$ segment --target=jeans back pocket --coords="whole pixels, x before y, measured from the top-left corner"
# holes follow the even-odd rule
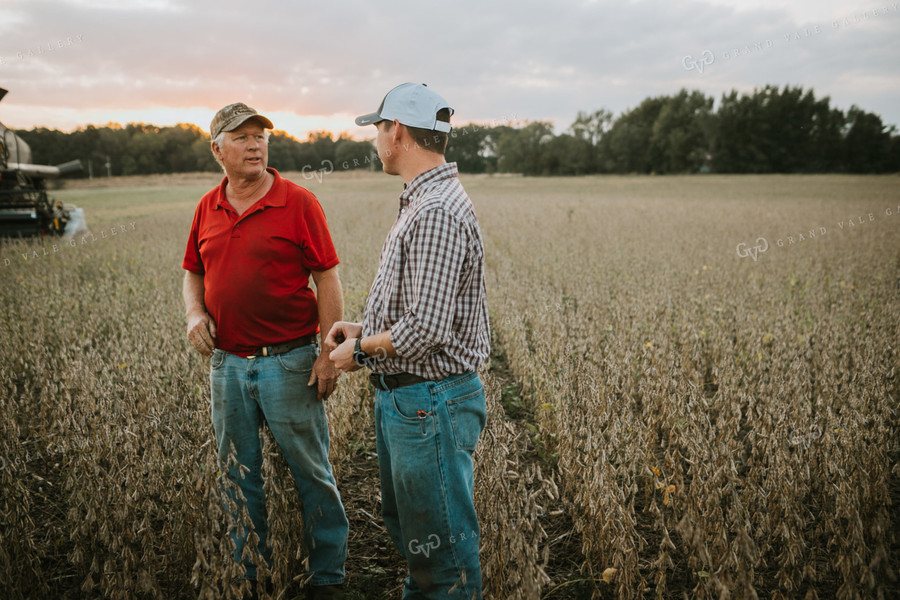
[[[454,441],[457,449],[470,452],[474,451],[481,433],[486,423],[486,416],[485,395],[483,386],[479,386],[478,390],[457,398],[448,399],[447,408],[449,413]]]

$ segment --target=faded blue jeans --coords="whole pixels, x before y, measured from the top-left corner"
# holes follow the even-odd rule
[[[227,476],[238,484],[246,501],[246,507],[259,540],[258,550],[271,566],[271,550],[267,546],[268,516],[262,476],[262,445],[260,435],[263,422],[267,423],[290,468],[302,503],[312,585],[340,584],[345,580],[344,564],[347,550],[348,524],[328,459],[329,435],[323,403],[317,400],[316,387],[307,385],[318,352],[315,345],[307,345],[276,356],[247,359],[216,349],[210,362],[212,417],[218,448],[219,465],[226,465],[232,442],[235,447],[237,464],[228,465]],[[248,532],[237,526],[230,532],[236,544],[234,559],[240,563]],[[256,580],[257,566],[251,560],[245,558],[246,578]],[[240,509],[241,504],[232,492],[231,498]],[[239,465],[245,467],[242,477]]]
[[[481,600],[481,569],[479,559],[479,525],[473,502],[473,453],[486,419],[484,389],[477,373],[471,372],[387,391],[376,390],[375,421],[377,449],[381,477],[382,511],[386,527],[395,544],[408,563],[409,573],[404,581],[403,600],[427,598]]]

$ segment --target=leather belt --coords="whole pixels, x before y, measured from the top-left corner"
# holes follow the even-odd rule
[[[248,359],[253,359],[261,357],[267,357],[285,353],[298,347],[315,344],[317,340],[316,334],[311,334],[281,344],[261,347],[252,354],[245,357]]]
[[[381,374],[373,373],[369,375],[369,381],[375,388],[384,391],[389,391],[398,388],[425,382],[430,380],[420,376],[403,372],[389,374]]]

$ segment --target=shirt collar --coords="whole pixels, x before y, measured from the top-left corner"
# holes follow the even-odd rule
[[[267,207],[284,207],[287,199],[282,185],[282,179],[277,171],[273,168],[267,167],[267,171],[274,175],[274,180],[270,189],[264,197],[257,201],[254,205],[258,210]],[[220,184],[216,204],[216,211],[220,208],[233,209],[227,202],[225,188],[228,180],[226,175]]]
[[[421,192],[427,189],[436,183],[448,179],[458,177],[458,170],[456,162],[451,162],[433,168],[418,175],[405,186],[403,191],[400,196],[400,206],[401,210],[406,208]]]

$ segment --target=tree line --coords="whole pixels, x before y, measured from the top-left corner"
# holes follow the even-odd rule
[[[102,126],[88,125],[69,133],[51,129],[41,128],[16,131],[31,147],[35,163],[53,165],[80,158],[85,168],[79,176],[140,175],[208,171],[222,171],[210,152],[208,132],[190,124],[162,127],[140,123],[131,123],[124,126],[112,124]],[[330,132],[320,131],[310,133],[305,141],[298,141],[284,132],[276,131],[269,138],[269,165],[281,171],[326,171],[371,168],[374,148],[370,142],[354,140],[345,135],[335,138]]]
[[[830,98],[816,99],[813,90],[768,85],[748,93],[724,93],[716,108],[713,97],[684,89],[674,95],[649,98],[615,118],[607,109],[581,113],[566,131],[556,136],[550,122],[541,121],[488,127],[476,124],[456,125],[452,131],[446,158],[467,173],[517,173],[525,175],[575,175],[605,173],[669,174],[706,172],[727,173],[880,173],[900,171],[900,138],[894,126],[886,126],[880,117],[854,106],[845,112],[830,106]],[[167,127],[136,123],[125,125],[87,126],[69,133],[43,128],[17,132],[31,145],[36,163],[58,164],[78,157],[95,176],[150,174],[221,170],[210,154],[208,133],[195,126],[183,124]],[[302,142],[276,130],[269,141],[269,165],[281,171],[326,172],[382,168],[371,143],[318,130]]]

